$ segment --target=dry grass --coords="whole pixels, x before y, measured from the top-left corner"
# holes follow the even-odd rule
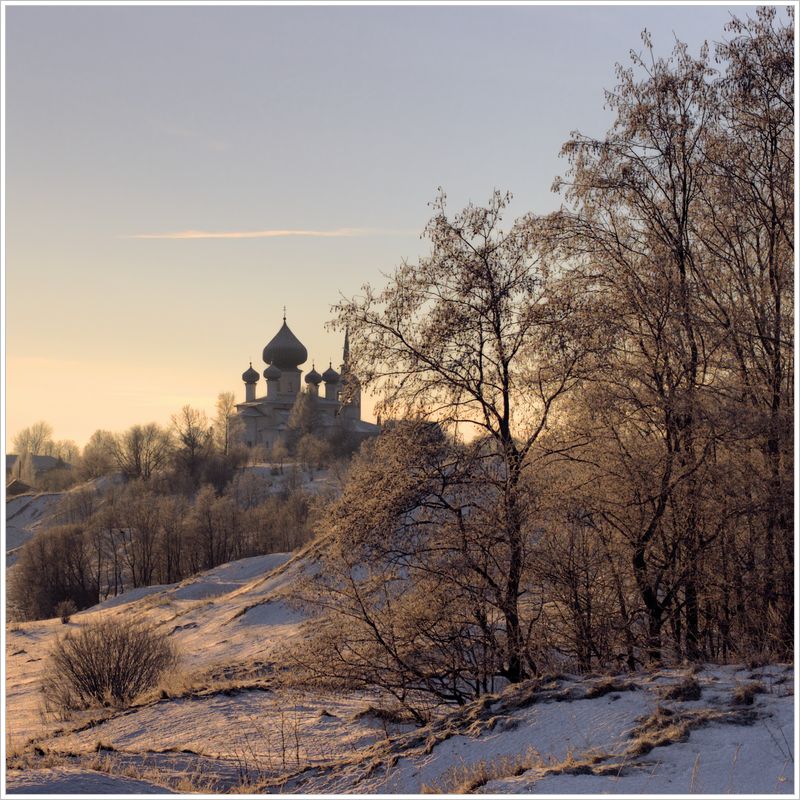
[[[656,747],[667,745],[687,740],[689,732],[688,722],[671,709],[659,705],[650,716],[642,719],[640,725],[631,732],[633,741],[626,751],[629,755],[644,755]]]
[[[110,775],[145,781],[169,788],[181,794],[212,794],[220,791],[215,780],[199,772],[176,774],[155,766],[147,765],[119,764],[114,758],[104,754],[101,750],[91,759],[80,764],[84,768]]]
[[[365,718],[370,717],[379,721],[391,724],[413,724],[414,721],[409,712],[401,708],[388,708],[370,705],[351,716],[353,722],[358,721]]]
[[[663,689],[661,695],[664,700],[693,701],[701,699],[702,693],[701,687],[695,677],[691,675],[684,678],[681,682]]]
[[[761,682],[749,682],[751,683],[741,684],[734,689],[732,701],[735,705],[752,705],[756,694],[765,693],[766,689],[765,685]]]
[[[654,748],[685,741],[689,738],[690,731],[714,722],[742,724],[752,724],[755,718],[754,713],[749,711],[724,711],[708,708],[686,710],[678,711],[659,705],[651,715],[640,719],[640,724],[630,732],[632,741],[624,754],[636,756],[647,754]]]
[[[233,696],[246,691],[271,691],[273,687],[271,682],[258,677],[238,677],[232,672],[232,677],[222,677],[204,672],[190,672],[177,670],[164,675],[155,689],[140,698],[140,704],[144,705],[159,701],[209,697],[217,695]]]
[[[549,765],[540,773],[540,777],[563,774],[578,775],[599,774],[598,766],[607,759],[609,758],[608,754],[599,752],[595,753],[588,753],[576,758],[575,753],[569,752],[566,757],[560,762]],[[615,771],[619,771],[619,765],[614,766]]]
[[[453,766],[442,775],[437,782],[422,785],[421,792],[428,794],[470,794],[493,780],[518,776],[533,768],[541,767],[543,763],[541,756],[535,749],[529,749],[525,754],[514,756],[502,756],[489,761],[485,760],[470,764],[462,763]]]
[[[617,677],[608,677],[600,680],[588,688],[585,695],[585,699],[594,699],[612,693],[629,691],[633,691],[637,689],[636,684],[631,681],[622,680]]]
[[[38,747],[31,749],[9,751],[6,755],[6,770],[25,770],[42,769],[60,766],[70,762],[68,757],[62,754],[46,751]]]
[[[519,776],[531,770],[536,770],[532,780],[554,775],[594,775],[619,774],[623,768],[620,763],[604,764],[611,757],[605,752],[591,752],[578,756],[571,752],[561,761],[545,761],[537,750],[530,748],[525,754],[514,756],[504,756],[489,760],[483,760],[471,764],[461,763],[447,770],[436,783],[422,785],[422,793],[467,794],[473,793],[491,781]]]

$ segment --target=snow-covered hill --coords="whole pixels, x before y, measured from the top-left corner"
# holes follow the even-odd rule
[[[296,555],[261,556],[230,563],[178,584],[133,591],[73,617],[71,630],[101,616],[144,617],[168,632],[182,653],[181,672],[158,693],[125,710],[99,709],[63,721],[41,713],[39,682],[49,647],[66,629],[57,619],[11,626],[7,638],[8,792],[142,792],[163,789],[229,791],[249,785],[265,792],[317,793],[418,793],[424,791],[512,793],[780,793],[794,793],[794,674],[789,665],[706,667],[692,676],[681,669],[612,677],[555,676],[519,685],[441,715],[421,730],[375,711],[376,698],[367,694],[301,693],[282,680],[288,666],[275,662],[282,643],[305,635],[314,623],[286,599],[296,578],[314,572],[316,543]],[[699,699],[669,699],[675,685],[695,681]],[[745,685],[752,690],[752,705],[734,702]]]
[[[6,503],[6,563],[9,567],[16,559],[16,551],[41,528],[52,524],[55,512],[64,494],[62,491],[36,494],[24,494],[8,499]]]

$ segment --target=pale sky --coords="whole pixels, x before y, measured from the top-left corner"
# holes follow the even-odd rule
[[[614,85],[614,64],[639,47],[643,27],[652,33],[658,53],[667,54],[676,35],[696,50],[704,39],[719,40],[732,12],[744,17],[753,6],[295,7],[5,6],[6,154],[6,439],[41,418],[53,425],[56,438],[85,442],[98,427],[115,431],[152,420],[163,424],[186,402],[212,413],[217,393],[228,390],[245,399],[241,375],[250,362],[263,372],[262,349],[279,328],[284,304],[289,324],[320,370],[341,358],[341,337],[324,329],[332,303],[426,250],[419,237],[439,185],[446,189],[451,209],[487,201],[494,187],[514,192],[513,216],[551,211],[561,201],[549,191],[553,178],[567,168],[557,153],[572,129],[601,136],[611,121],[603,106],[603,90]]]

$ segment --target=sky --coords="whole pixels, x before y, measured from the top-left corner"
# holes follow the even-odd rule
[[[562,202],[549,186],[567,168],[558,151],[573,129],[600,136],[611,126],[603,92],[614,85],[614,65],[641,47],[640,31],[650,30],[658,53],[666,54],[677,36],[696,51],[704,40],[719,41],[732,12],[744,17],[753,6],[380,6],[5,6],[5,229],[6,441],[38,419],[50,422],[56,439],[72,439],[82,445],[97,428],[115,431],[152,420],[164,425],[186,403],[212,413],[218,392],[231,391],[244,400],[241,374],[250,363],[263,371],[262,349],[281,326],[282,310],[319,370],[341,361],[341,335],[326,329],[335,301],[358,293],[364,283],[380,286],[395,267],[428,252],[420,237],[440,185],[453,212],[470,202],[485,203],[495,188],[514,192],[510,217],[552,211]],[[363,416],[370,418],[372,402],[366,397]]]

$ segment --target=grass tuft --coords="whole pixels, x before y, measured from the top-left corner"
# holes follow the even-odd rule
[[[765,685],[761,682],[749,682],[751,683],[741,684],[736,687],[733,693],[733,703],[736,705],[753,705],[756,694],[765,693],[766,689]]]
[[[590,699],[601,697],[610,693],[633,691],[637,689],[636,684],[630,681],[625,681],[615,677],[608,677],[600,680],[593,685],[586,691],[585,698]]]
[[[489,761],[483,760],[470,764],[460,763],[447,770],[436,783],[422,785],[421,792],[427,794],[471,794],[491,781],[509,777],[517,777],[531,769],[541,767],[543,762],[538,752],[530,748],[526,753],[516,756],[502,756]]]
[[[666,700],[689,701],[693,701],[701,699],[702,691],[698,681],[692,676],[688,676],[681,682],[665,688],[662,692],[662,698]]]

